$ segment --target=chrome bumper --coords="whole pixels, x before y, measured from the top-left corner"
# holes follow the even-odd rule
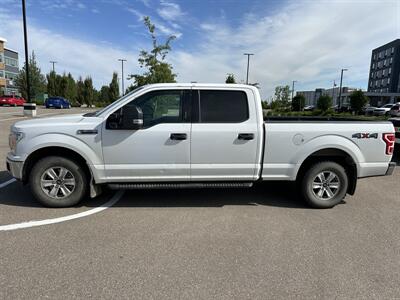
[[[395,162],[391,162],[390,161],[389,166],[385,175],[392,175],[394,170],[396,166],[396,163]]]
[[[23,164],[25,163],[22,161],[17,161],[13,160],[9,157],[7,157],[6,162],[7,167],[7,171],[15,178],[19,180],[23,179],[22,178]]]

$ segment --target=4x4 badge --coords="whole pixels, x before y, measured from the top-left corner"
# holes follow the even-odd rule
[[[363,139],[367,139],[372,138],[377,139],[378,137],[378,133],[356,133],[352,135],[352,138]]]

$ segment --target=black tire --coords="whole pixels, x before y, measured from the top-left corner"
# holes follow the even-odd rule
[[[32,169],[29,179],[30,188],[35,198],[45,206],[57,208],[62,207],[69,207],[77,204],[86,196],[88,188],[88,178],[84,171],[77,163],[72,160],[66,158],[55,156],[50,156],[42,159],[37,162]],[[45,172],[51,168],[55,168],[56,171],[59,168],[63,168],[69,171],[69,179],[73,178],[75,185],[74,187],[61,184],[64,188],[67,187],[68,191],[72,191],[69,195],[65,196],[63,194],[65,190],[61,189],[57,189],[57,194],[53,197],[48,193],[45,192],[46,188],[42,188],[42,179],[45,179]]]
[[[301,188],[302,196],[309,205],[315,208],[331,208],[340,203],[345,197],[347,193],[348,183],[348,177],[344,168],[338,163],[330,161],[324,161],[312,165],[309,170],[305,172],[304,176],[301,181]],[[337,178],[333,177],[332,182],[328,183],[327,180],[330,174],[334,174]],[[321,191],[322,189],[322,196],[318,196]],[[333,197],[329,197],[328,190],[332,196]],[[326,180],[321,181],[321,177]],[[338,185],[337,189],[333,188]]]

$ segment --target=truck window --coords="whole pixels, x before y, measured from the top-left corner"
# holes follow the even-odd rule
[[[249,118],[249,113],[247,96],[245,92],[241,91],[206,90],[199,90],[200,97],[199,108],[200,112],[198,117],[200,123],[237,123],[245,121]]]
[[[162,123],[179,123],[183,121],[182,114],[182,105],[184,97],[184,91],[176,90],[168,90],[162,91],[150,92],[136,99],[128,104],[126,105],[136,105],[142,109],[143,115],[144,127],[154,126],[154,125]]]

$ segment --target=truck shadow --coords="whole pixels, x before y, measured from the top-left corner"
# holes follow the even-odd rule
[[[293,183],[283,182],[268,182],[255,185],[253,188],[221,189],[178,189],[146,190],[134,190],[126,191],[124,195],[114,206],[117,207],[179,207],[220,207],[232,205],[246,205],[255,206],[260,205],[291,208],[309,208],[299,196],[296,188]],[[43,208],[43,206],[35,200],[30,191],[29,187],[19,182],[15,182],[1,189],[0,196],[0,205],[14,206],[18,207]],[[105,190],[103,194],[94,199],[87,198],[80,203],[77,207],[83,207],[92,208],[100,206],[108,201],[115,193],[115,191]]]
[[[252,188],[220,189],[186,189],[176,190],[172,189],[160,190],[144,190],[126,191],[124,197],[113,206],[118,207],[211,207],[236,206],[255,206],[259,205],[268,206],[292,208],[309,208],[299,196],[296,188],[293,183],[283,182],[270,182],[259,184]]]

